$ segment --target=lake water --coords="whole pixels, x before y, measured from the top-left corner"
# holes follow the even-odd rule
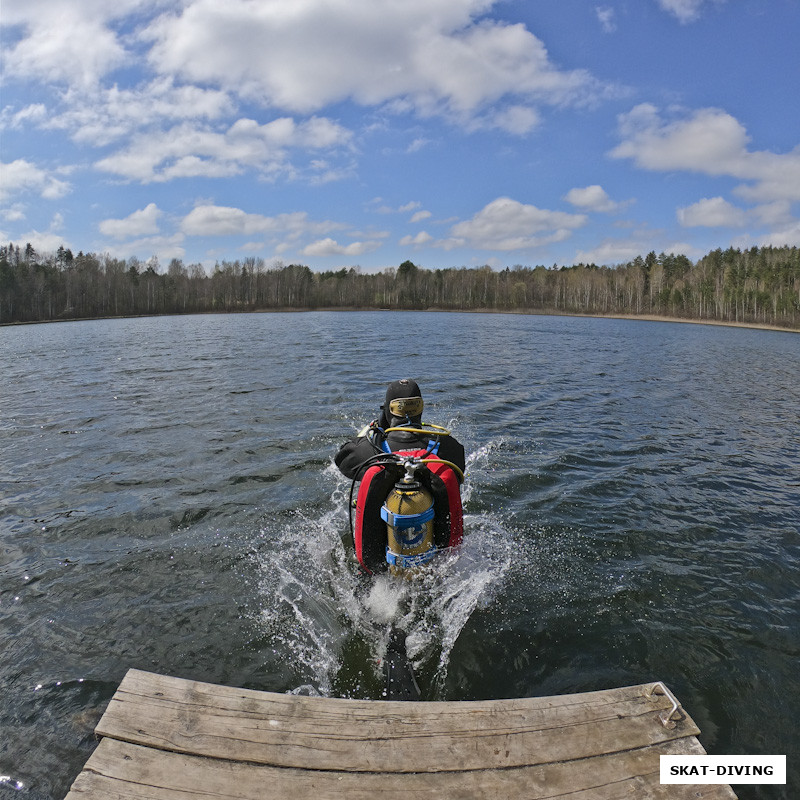
[[[558,317],[370,312],[323,312],[90,321],[0,329],[0,796],[22,800],[63,797],[95,745],[92,729],[128,667],[200,680],[280,692],[378,698],[387,619],[413,626],[408,644],[426,698],[456,700],[559,694],[664,680],[702,728],[701,742],[711,754],[788,754],[789,787],[735,787],[741,798],[793,798],[800,789],[800,336],[790,333],[651,322]],[[384,578],[364,587],[346,550],[348,482],[331,465],[336,448],[376,414],[388,380],[416,377],[426,399],[426,420],[449,426],[468,450],[464,546],[410,590]]]

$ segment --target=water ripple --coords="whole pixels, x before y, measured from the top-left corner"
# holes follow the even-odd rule
[[[0,622],[6,635],[0,654],[0,727],[5,737],[0,758],[0,794],[29,798],[62,797],[94,746],[93,725],[125,671],[131,667],[273,691],[378,697],[387,619],[410,627],[409,645],[428,698],[455,699],[540,695],[665,680],[702,728],[702,744],[713,753],[791,753],[800,750],[797,662],[800,651],[800,337],[781,333],[616,320],[457,314],[309,313],[159,318],[0,328],[0,449]],[[470,454],[464,491],[467,536],[463,548],[417,585],[361,582],[346,545],[348,485],[330,464],[337,447],[377,413],[387,382],[401,373],[421,382],[428,420],[451,426]],[[778,796],[739,786],[741,799]]]

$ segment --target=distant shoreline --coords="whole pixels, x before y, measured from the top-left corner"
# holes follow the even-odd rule
[[[631,314],[584,314],[575,312],[535,310],[461,309],[428,308],[424,309],[401,309],[370,307],[319,307],[317,308],[282,308],[256,309],[244,311],[209,311],[191,312],[184,314],[148,314],[90,317],[69,319],[56,319],[0,323],[0,327],[120,319],[134,319],[170,316],[178,317],[190,316],[231,315],[246,313],[305,313],[318,311],[350,313],[356,311],[414,312],[431,313],[429,312],[480,314],[500,314],[530,316],[550,316],[584,318],[611,319],[718,326],[784,332],[798,334],[800,329],[769,324],[705,319],[696,319],[648,314],[639,315]]]
[[[759,323],[750,323],[704,319],[691,319],[667,316],[649,315],[631,315],[619,314],[607,315],[566,313],[552,316],[568,316],[645,321],[688,324],[695,324],[715,326],[733,327],[794,333],[800,333],[800,329]]]

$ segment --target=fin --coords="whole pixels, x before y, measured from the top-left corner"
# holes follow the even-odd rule
[[[386,700],[421,701],[421,695],[406,648],[406,633],[402,629],[391,627],[389,635],[389,641],[384,662],[384,672],[386,680]]]

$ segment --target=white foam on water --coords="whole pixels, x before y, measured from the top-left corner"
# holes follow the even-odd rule
[[[461,488],[462,506],[467,507],[477,484],[473,478],[474,474],[481,474],[481,471],[485,469],[493,452],[503,444],[503,440],[499,439],[488,443],[478,448],[467,455],[465,466],[465,480]]]
[[[364,606],[373,621],[379,624],[389,625],[398,619],[401,608],[401,604],[409,589],[408,583],[388,575],[380,575],[375,578],[372,586],[363,599]]]
[[[443,688],[452,651],[459,636],[476,609],[487,607],[492,601],[512,563],[512,545],[508,532],[501,523],[486,515],[466,515],[465,522],[466,534],[461,546],[431,563],[427,571],[412,580],[417,588],[408,595],[410,602],[399,624],[408,634],[406,642],[408,655],[417,668],[436,657],[435,681],[438,687]]]
[[[296,671],[321,694],[329,694],[331,678],[338,668],[339,643],[347,633],[347,624],[340,613],[355,603],[356,578],[344,566],[346,555],[337,531],[341,523],[334,509],[313,520],[296,512],[290,520],[276,520],[262,530],[262,545],[259,549],[259,590],[262,600],[259,620],[264,633],[272,640],[274,648],[282,653]]]
[[[346,550],[341,537],[346,530],[350,483],[339,477],[331,495],[330,508],[315,519],[296,512],[290,519],[276,520],[263,529],[259,560],[261,607],[260,622],[266,634],[302,676],[303,684],[293,691],[328,695],[340,665],[343,643],[355,633],[370,643],[375,670],[385,654],[390,626],[402,627],[407,633],[407,651],[415,666],[434,666],[436,687],[443,688],[453,647],[475,609],[490,605],[511,565],[516,546],[513,535],[495,515],[465,514],[465,535],[462,545],[435,559],[411,579],[382,574],[364,584],[353,555]],[[480,470],[499,443],[488,444],[469,456],[466,472]],[[466,505],[475,485],[468,477],[461,492]]]

